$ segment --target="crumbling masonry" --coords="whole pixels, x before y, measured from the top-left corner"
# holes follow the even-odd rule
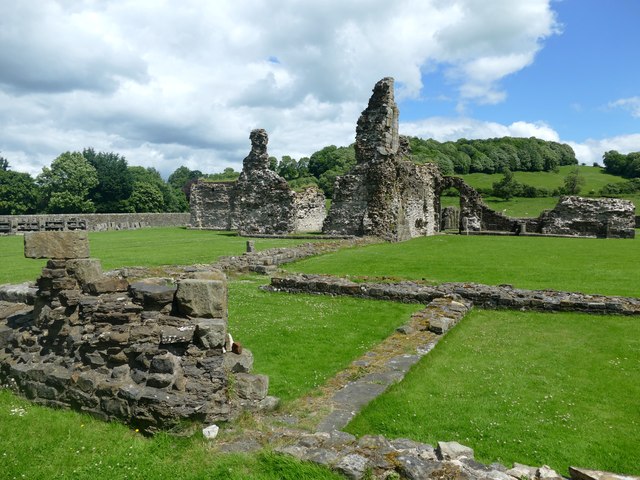
[[[25,235],[25,256],[33,258],[50,258],[37,281],[38,290],[33,313],[9,312],[0,316],[0,380],[37,403],[83,411],[105,420],[119,420],[149,431],[172,428],[187,419],[207,423],[232,419],[244,409],[259,409],[273,407],[278,400],[267,396],[268,377],[250,374],[253,361],[252,353],[231,340],[227,330],[227,287],[225,275],[221,271],[203,272],[173,284],[167,279],[149,279],[130,284],[123,278],[103,275],[99,260],[90,258],[86,232],[39,232]]]
[[[311,187],[301,192],[296,192],[291,189],[285,179],[269,169],[269,157],[267,151],[268,136],[264,129],[256,129],[251,132],[250,137],[252,146],[250,154],[243,160],[243,170],[237,182],[216,182],[200,181],[193,185],[190,198],[192,227],[225,230],[237,230],[242,233],[255,234],[278,234],[296,232],[320,231],[325,215],[325,195],[317,188]]]
[[[375,86],[367,108],[362,113],[357,123],[355,148],[357,164],[349,173],[337,178],[333,201],[323,227],[324,233],[363,236],[378,236],[391,241],[399,241],[418,236],[432,235],[438,230],[437,191],[440,174],[435,164],[417,165],[408,160],[409,149],[407,140],[399,136],[398,129],[399,112],[394,100],[394,79],[389,77],[379,81]]]

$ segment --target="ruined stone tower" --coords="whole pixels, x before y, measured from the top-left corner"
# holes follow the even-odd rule
[[[355,148],[357,164],[351,171],[336,180],[334,198],[323,228],[324,232],[331,234],[378,236],[393,241],[400,241],[419,236],[432,235],[437,231],[437,199],[436,192],[440,174],[436,164],[416,165],[406,158],[409,149],[407,140],[399,136],[398,129],[399,112],[394,99],[394,78],[387,77],[379,81],[375,86],[367,107],[362,113],[357,123]]]
[[[191,209],[191,227],[225,230],[237,230],[242,233],[251,234],[277,234],[320,230],[325,216],[325,195],[315,187],[309,188],[302,192],[296,192],[291,189],[285,179],[269,168],[269,156],[267,151],[268,135],[264,129],[256,129],[250,132],[251,151],[243,161],[243,170],[237,182],[217,182],[199,181],[193,186],[190,199]]]

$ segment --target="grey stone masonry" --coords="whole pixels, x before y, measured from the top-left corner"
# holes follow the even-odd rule
[[[287,181],[269,168],[269,156],[267,151],[268,135],[264,129],[256,129],[250,132],[251,151],[243,161],[243,170],[237,181],[224,183],[200,181],[193,185],[190,198],[191,212],[191,227],[196,228],[206,228],[222,230],[235,230],[249,234],[278,234],[296,232],[320,231],[325,215],[325,201],[324,194],[314,186],[299,192],[294,192],[289,186]]]
[[[239,350],[228,339],[226,278],[221,271],[200,272],[174,283],[171,279],[147,279],[131,284],[124,278],[103,275],[98,260],[69,258],[67,251],[88,255],[88,243],[84,232],[49,232],[26,236],[25,251],[39,258],[48,254],[58,257],[48,261],[37,283],[38,288],[33,307],[1,308],[9,314],[0,316],[0,382],[12,385],[15,391],[40,404],[80,410],[106,420],[118,420],[152,432],[177,426],[185,419],[210,423],[233,419],[244,409],[254,410],[277,403],[267,397],[268,379],[263,375],[251,375],[252,355],[246,348],[237,354],[225,349]],[[241,380],[233,381],[230,377],[242,374]],[[237,389],[228,388],[231,383],[238,383]]]
[[[440,176],[439,170],[435,164],[416,165],[408,159],[409,147],[408,140],[398,135],[398,109],[394,99],[394,78],[387,77],[379,81],[375,86],[367,107],[362,113],[357,123],[355,148],[357,164],[350,172],[336,179],[335,191],[330,210],[323,226],[323,232],[330,234],[366,236],[376,236],[392,241],[400,241],[418,236],[431,235],[438,231],[437,219],[438,215],[436,194]]]
[[[508,285],[492,286],[473,283],[445,283],[434,286],[423,285],[409,281],[397,283],[357,283],[343,278],[320,275],[291,274],[284,276],[273,276],[270,285],[264,288],[276,291],[284,291],[294,293],[314,293],[332,295],[345,295],[366,298],[397,301],[408,303],[428,303],[436,298],[457,295],[472,302],[476,307],[550,311],[573,311],[597,314],[609,314],[640,315],[640,298],[609,296],[550,290],[532,290],[518,289]]]

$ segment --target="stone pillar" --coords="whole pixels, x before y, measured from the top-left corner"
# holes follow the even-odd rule
[[[251,253],[255,252],[255,242],[251,240],[248,240],[246,243],[246,251],[247,253]]]

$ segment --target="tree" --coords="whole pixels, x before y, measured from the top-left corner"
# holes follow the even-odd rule
[[[281,159],[277,167],[277,173],[281,176],[287,180],[293,180],[299,177],[298,165],[297,161],[289,156],[285,155]]]
[[[562,193],[568,195],[579,195],[581,188],[586,182],[584,177],[580,173],[578,166],[570,171],[568,175],[564,179],[564,185],[562,188]]]
[[[0,214],[7,215],[14,215],[35,213],[37,208],[38,198],[37,187],[34,180],[28,173],[16,172],[0,168]]]
[[[192,186],[199,178],[203,177],[203,173],[198,170],[191,170],[185,166],[181,166],[176,169],[168,178],[167,182],[174,190],[177,194],[181,193],[184,197],[185,201],[189,201]]]
[[[500,181],[493,183],[493,194],[494,196],[508,200],[513,197],[518,195],[523,187],[516,181],[513,173],[510,169],[506,168],[504,171],[504,176]]]
[[[0,171],[8,171],[9,169],[9,163],[7,159],[1,156],[0,157]]]
[[[134,183],[132,194],[128,201],[128,205],[133,211],[138,213],[149,212],[163,212],[165,207],[164,196],[156,184],[147,182],[138,181]]]
[[[161,212],[181,212],[189,210],[189,204],[183,192],[177,191],[164,181],[158,171],[154,168],[150,167],[146,168],[139,166],[128,167],[134,181],[134,191],[132,197],[136,190],[141,191],[141,187],[135,185],[137,183],[148,184],[154,186],[162,194],[162,204],[159,208],[154,195],[148,196],[137,194],[133,200],[128,202],[129,209],[133,208],[137,212],[152,212],[156,211]],[[144,198],[148,198],[151,204],[145,206],[143,202]],[[146,188],[144,192],[149,192],[153,189]]]
[[[89,213],[95,211],[95,205],[88,197],[90,190],[98,185],[98,179],[96,170],[83,156],[80,152],[65,152],[56,158],[51,164],[51,168],[43,167],[42,173],[37,177],[36,182],[41,187],[43,205],[48,213]]]
[[[133,179],[128,167],[126,159],[118,154],[107,152],[100,152],[96,153],[93,148],[85,148],[82,153],[84,157],[96,170],[98,183],[89,193],[90,198],[96,206],[96,211],[103,213],[122,212],[126,211],[126,200],[130,197],[133,187]]]

